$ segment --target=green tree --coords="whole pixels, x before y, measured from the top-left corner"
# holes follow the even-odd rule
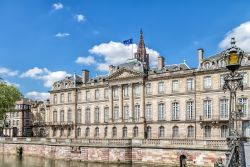
[[[20,100],[21,95],[20,91],[14,86],[6,84],[7,83],[2,82],[2,84],[0,81],[0,120],[3,119],[4,119],[6,111],[7,112],[14,111],[15,107],[15,103],[19,98]]]

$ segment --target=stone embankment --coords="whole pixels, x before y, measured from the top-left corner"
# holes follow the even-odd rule
[[[220,157],[225,161],[225,153],[227,150],[226,140],[206,140],[168,139],[158,140],[160,139],[148,139],[144,140],[138,139],[77,139],[33,138],[0,138],[0,153],[7,154],[16,154],[16,148],[22,146],[23,155],[42,156],[48,158],[60,159],[77,160],[93,162],[122,163],[134,163],[157,164],[164,164],[172,166],[179,166],[181,159],[185,158],[188,166],[213,166],[215,161]]]

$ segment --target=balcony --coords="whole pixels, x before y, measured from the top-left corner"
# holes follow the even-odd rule
[[[229,116],[225,115],[211,115],[209,116],[199,116],[199,120],[200,124],[207,123],[217,124],[219,123],[228,122],[229,118]]]

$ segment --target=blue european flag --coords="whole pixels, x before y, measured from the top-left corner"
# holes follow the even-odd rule
[[[131,38],[132,39],[125,40],[124,39],[123,44],[128,45],[133,43],[133,39]]]

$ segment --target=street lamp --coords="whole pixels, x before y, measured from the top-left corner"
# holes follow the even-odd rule
[[[243,84],[242,82],[243,78],[241,74],[237,71],[241,65],[241,62],[244,52],[239,48],[235,45],[235,38],[231,38],[231,46],[223,53],[226,64],[226,68],[231,72],[224,77],[224,81],[223,90],[225,91],[229,90],[230,94],[229,109],[229,134],[227,138],[228,145],[231,153],[227,153],[227,161],[226,166],[232,166],[236,167],[240,165],[240,151],[239,151],[241,143],[240,138],[238,131],[237,125],[237,121],[239,114],[242,110],[242,106],[237,103],[236,92],[238,89],[243,90]]]

